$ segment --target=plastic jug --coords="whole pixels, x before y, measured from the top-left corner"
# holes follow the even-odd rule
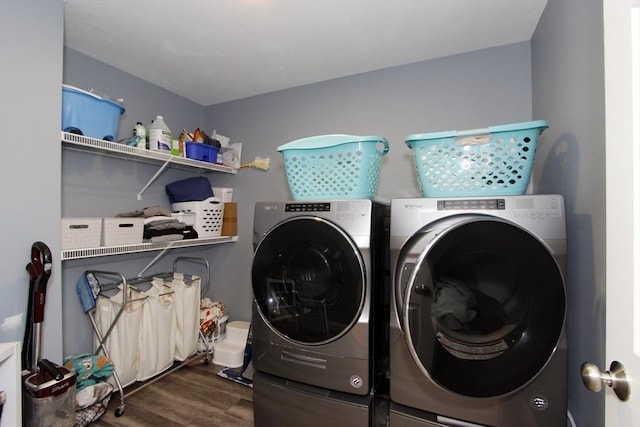
[[[171,131],[164,121],[163,116],[158,115],[153,121],[149,128],[149,150],[166,151],[170,152],[172,147],[171,139],[172,135]]]

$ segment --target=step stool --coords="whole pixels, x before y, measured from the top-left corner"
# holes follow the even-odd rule
[[[250,322],[244,321],[232,321],[227,324],[225,337],[222,341],[213,344],[213,361],[216,365],[233,368],[242,367],[244,360],[244,355],[250,324]]]

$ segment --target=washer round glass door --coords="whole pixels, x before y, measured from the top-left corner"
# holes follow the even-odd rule
[[[309,345],[324,344],[340,337],[356,323],[363,307],[365,295],[365,283],[364,264],[359,251],[351,239],[342,229],[330,222],[318,217],[300,216],[281,222],[270,230],[255,249],[252,271],[252,283],[254,296],[260,315],[275,332],[290,340]]]
[[[563,329],[565,314],[565,294],[563,277],[555,259],[544,244],[519,226],[500,219],[476,216],[453,219],[445,226],[430,230],[426,227],[414,236],[403,249],[403,253],[415,255],[405,257],[396,270],[397,282],[401,288],[396,295],[402,298],[402,323],[410,352],[422,371],[443,388],[465,396],[488,397],[506,394],[522,387],[539,373],[554,352]]]

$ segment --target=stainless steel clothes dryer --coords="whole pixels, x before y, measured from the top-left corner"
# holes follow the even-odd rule
[[[325,389],[366,396],[387,370],[388,314],[390,284],[388,257],[389,206],[369,200],[336,200],[312,202],[260,202],[255,205],[254,226],[254,256],[252,268],[252,282],[254,298],[252,323],[253,339],[253,365],[256,370],[281,378]]]
[[[392,312],[390,322],[390,427],[425,425],[458,425],[462,422],[493,426],[560,426],[566,423],[567,399],[567,349],[565,331],[566,294],[565,290],[566,244],[564,201],[560,195],[528,195],[490,198],[410,199],[392,200],[391,208]],[[419,412],[426,416],[420,422]]]

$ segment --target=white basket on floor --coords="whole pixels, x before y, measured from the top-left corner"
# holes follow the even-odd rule
[[[216,237],[221,235],[224,209],[224,204],[220,198],[211,197],[202,201],[180,202],[171,204],[172,212],[177,213],[191,212],[195,213],[195,223],[194,228],[200,238],[207,237]]]

